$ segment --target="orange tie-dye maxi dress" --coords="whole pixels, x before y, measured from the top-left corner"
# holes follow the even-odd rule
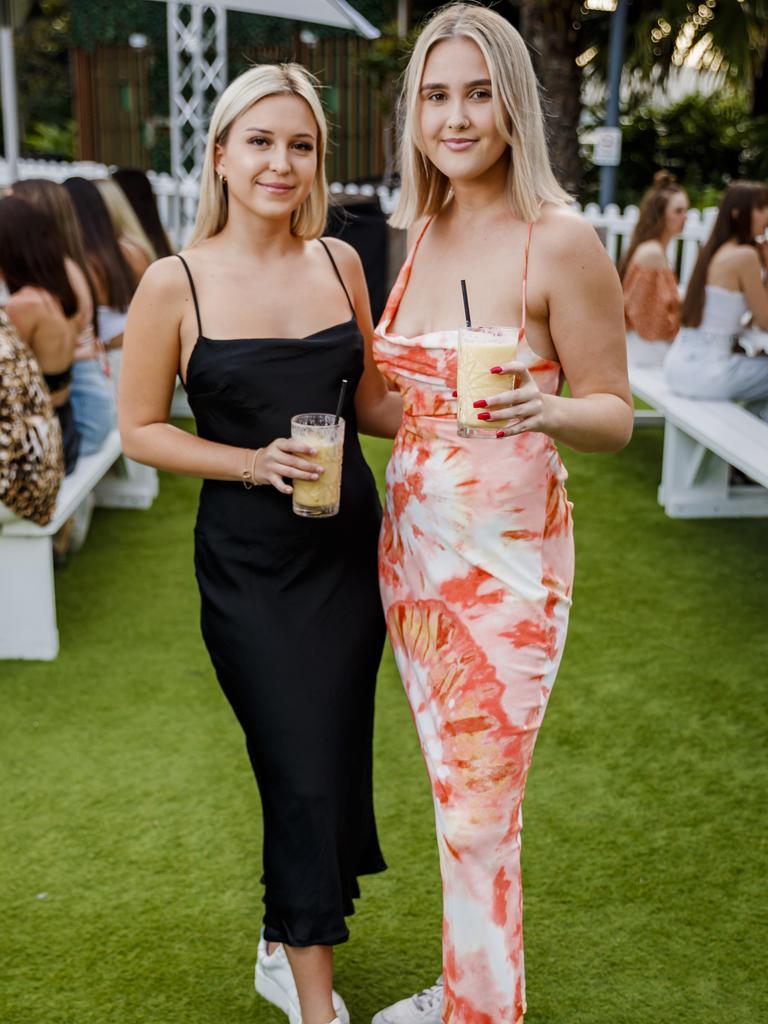
[[[572,520],[564,485],[566,474],[552,439],[538,432],[497,439],[458,437],[455,402],[457,330],[444,330],[410,338],[388,332],[407,286],[420,237],[401,270],[376,333],[373,352],[381,372],[403,394],[404,416],[387,471],[387,494],[379,557],[382,594],[391,641],[416,724],[433,790],[444,897],[443,964],[446,1024],[516,1024],[525,1011],[520,854],[521,805],[532,752],[564,647],[573,577]],[[522,326],[519,354],[543,392],[557,392],[561,366],[537,356],[528,346]],[[522,301],[525,310],[526,250]]]

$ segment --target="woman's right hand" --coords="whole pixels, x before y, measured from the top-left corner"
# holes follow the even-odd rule
[[[253,462],[253,470],[254,484],[270,484],[281,493],[289,495],[293,492],[292,487],[283,480],[284,476],[292,479],[317,480],[324,471],[323,466],[301,457],[315,455],[317,451],[305,443],[289,438],[277,438],[267,446],[259,450]]]

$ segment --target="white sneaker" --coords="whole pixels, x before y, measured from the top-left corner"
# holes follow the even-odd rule
[[[257,959],[255,967],[255,989],[264,998],[281,1009],[288,1017],[291,1024],[302,1024],[299,999],[294,979],[288,958],[282,945],[277,945],[271,955],[267,955],[267,946],[262,933],[258,946]],[[349,1024],[349,1013],[341,996],[334,991],[332,995],[333,1007],[337,1017],[330,1024]]]
[[[442,1020],[444,1002],[443,979],[441,974],[434,985],[412,996],[402,1000],[379,1012],[373,1017],[372,1024],[441,1024]]]

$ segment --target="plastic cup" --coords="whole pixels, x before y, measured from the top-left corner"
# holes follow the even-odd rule
[[[317,480],[292,479],[293,488],[292,503],[294,513],[303,517],[324,518],[336,515],[339,510],[345,422],[340,416],[336,423],[336,415],[321,413],[308,413],[294,416],[291,421],[291,437],[316,449],[316,454],[305,458],[324,467],[324,471]]]
[[[483,421],[478,419],[478,409],[474,408],[474,402],[481,399],[488,399],[502,392],[513,390],[515,383],[515,374],[490,374],[490,368],[517,359],[518,328],[465,328],[459,329],[458,342],[457,392],[458,396],[457,431],[461,437],[495,438],[497,430],[510,424],[510,419]]]

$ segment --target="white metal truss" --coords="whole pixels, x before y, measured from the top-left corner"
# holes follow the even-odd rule
[[[227,85],[227,66],[226,7],[215,0],[209,3],[198,0],[169,0],[167,7],[168,53],[169,67],[171,168],[173,177],[181,184],[198,181],[202,171],[207,125],[212,107]],[[177,201],[174,213],[174,226],[178,231],[179,206]]]

